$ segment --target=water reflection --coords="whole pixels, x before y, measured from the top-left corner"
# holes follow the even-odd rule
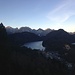
[[[39,41],[35,42],[32,42],[24,44],[24,46],[25,46],[32,49],[36,49],[45,50],[45,47],[42,46],[42,42],[44,41]]]

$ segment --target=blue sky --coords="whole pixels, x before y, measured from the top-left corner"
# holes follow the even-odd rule
[[[75,31],[75,0],[0,0],[0,22],[1,22],[6,26],[10,26],[16,28],[14,27],[19,27],[26,26],[36,29],[40,28],[45,29],[49,28],[53,29],[57,29],[62,28],[66,30],[66,31],[73,32]]]

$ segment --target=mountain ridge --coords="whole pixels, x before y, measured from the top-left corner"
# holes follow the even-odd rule
[[[40,36],[44,36],[50,32],[54,30],[49,28],[45,30],[44,30],[40,28],[38,29],[32,29],[29,27],[25,27],[17,28],[13,28],[9,26],[5,28],[7,29],[6,30],[8,34],[18,33],[25,32],[29,32],[34,33]]]
[[[44,39],[43,44],[43,46],[47,47],[49,50],[51,47],[51,50],[60,50],[64,48],[65,44],[70,44],[75,42],[75,36],[70,34],[62,29],[61,29],[54,31],[47,34]]]

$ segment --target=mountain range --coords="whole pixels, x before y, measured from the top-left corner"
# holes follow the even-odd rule
[[[22,32],[16,32],[9,34],[7,34],[6,30],[3,24],[1,22],[0,27],[0,75],[17,75],[15,74],[22,75],[31,75],[29,74],[36,75],[69,75],[70,72],[70,75],[75,75],[75,44],[73,48],[70,44],[73,43],[75,43],[75,35],[72,34],[72,35],[62,29],[52,31],[45,35],[43,39],[42,39],[43,43],[43,46],[46,47],[45,51],[41,52],[43,51],[32,50],[32,49],[20,46],[19,47],[20,43],[21,45],[27,42],[31,42],[40,40],[42,37],[39,36],[31,32],[26,31]],[[65,59],[61,62],[53,58],[54,59],[52,59],[48,57],[46,57],[50,54],[51,56],[51,53],[48,53],[52,50],[53,52],[58,51],[62,53],[58,54],[60,55],[58,56]],[[64,64],[68,62],[72,64],[72,66],[67,64],[68,66],[68,67]],[[65,46],[69,47],[69,49],[65,49]],[[65,63],[62,62],[65,60]],[[60,58],[58,59],[62,60]],[[44,55],[46,54],[47,56]],[[18,45],[16,45],[17,43]],[[17,28],[16,29],[17,31]],[[13,29],[12,30],[13,32]]]
[[[40,36],[44,36],[50,32],[51,32],[55,30],[49,28],[45,30],[44,30],[40,28],[36,30],[37,29],[32,29],[29,27],[22,27],[18,29],[19,28],[13,28],[9,26],[7,26],[6,29],[7,33],[10,34],[17,33],[26,32],[30,32],[36,34]]]

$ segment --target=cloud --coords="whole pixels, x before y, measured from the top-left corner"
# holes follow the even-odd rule
[[[75,15],[75,0],[62,0],[60,4],[61,5],[59,5],[54,9],[48,13],[47,18],[48,18],[52,21],[55,22],[59,22],[60,23],[64,22],[70,18],[71,16]]]

